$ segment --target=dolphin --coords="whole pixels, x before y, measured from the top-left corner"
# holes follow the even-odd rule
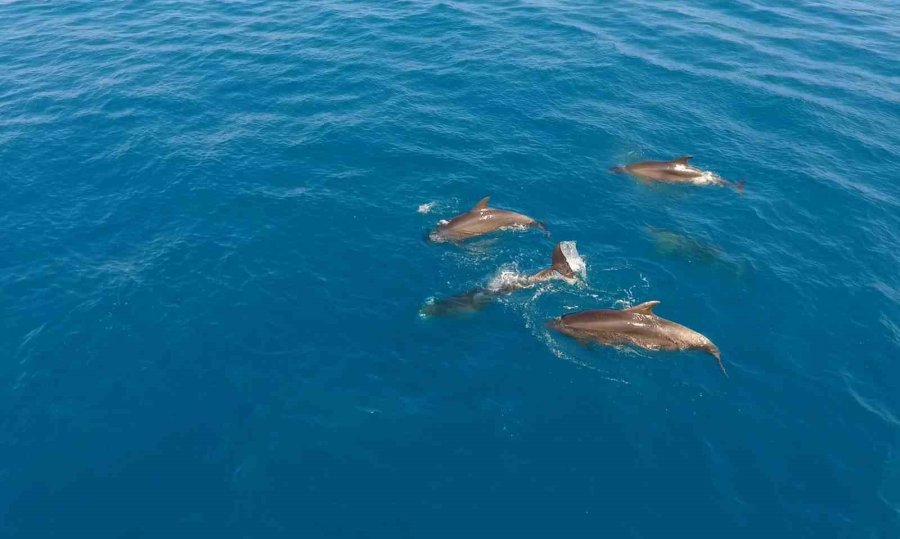
[[[705,336],[691,329],[653,314],[653,309],[660,301],[649,301],[636,306],[621,310],[595,310],[579,312],[565,315],[550,321],[548,326],[585,344],[592,341],[611,346],[630,345],[650,350],[678,351],[683,350],[701,350],[713,356],[726,378],[727,372],[721,358],[720,349]]]
[[[448,242],[459,243],[472,238],[493,232],[499,229],[508,227],[537,228],[546,230],[544,224],[528,216],[516,212],[487,207],[490,197],[485,197],[480,201],[469,211],[455,217],[448,221],[441,221],[435,229],[428,234],[428,239],[433,242]]]
[[[659,253],[667,255],[677,255],[692,261],[696,260],[707,263],[713,263],[724,259],[725,255],[717,246],[703,242],[687,236],[666,230],[653,227],[647,227],[649,232]]]
[[[553,280],[563,280],[570,284],[574,284],[582,278],[584,273],[583,261],[578,254],[574,242],[559,242],[553,251],[551,266],[530,275],[524,276],[517,275],[510,279],[505,279],[499,284],[476,288],[462,294],[438,300],[427,304],[419,311],[422,316],[436,316],[468,314],[476,312],[484,308],[496,299],[519,290],[532,287],[538,283]]]
[[[719,186],[729,186],[742,194],[744,187],[744,181],[731,182],[722,178],[714,173],[697,168],[687,163],[694,157],[690,156],[682,156],[670,161],[642,161],[623,166],[614,166],[610,170],[616,173],[626,173],[642,180],[678,184],[686,184],[700,186],[714,185]]]
[[[733,258],[718,247],[681,234],[651,226],[647,229],[654,242],[656,249],[660,254],[680,257],[690,262],[696,262],[728,271],[738,277],[743,277],[747,269],[746,261]]]

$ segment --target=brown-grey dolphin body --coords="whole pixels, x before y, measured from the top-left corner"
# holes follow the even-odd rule
[[[670,161],[642,161],[623,166],[613,166],[610,170],[617,173],[626,173],[643,180],[677,184],[729,186],[733,187],[738,193],[743,192],[744,181],[731,182],[722,178],[714,173],[697,168],[688,163],[693,156],[683,156]]]
[[[526,215],[511,211],[487,207],[490,197],[486,197],[480,201],[469,211],[441,223],[429,234],[428,239],[434,242],[451,242],[458,243],[479,236],[490,233],[505,227],[517,227],[546,229],[542,223]]]
[[[713,356],[727,378],[727,373],[721,359],[720,351],[707,337],[691,329],[653,314],[653,308],[660,302],[650,301],[631,308],[620,310],[598,310],[586,311],[565,315],[549,322],[548,326],[583,343],[596,342],[606,345],[631,345],[650,350],[665,350],[669,351],[688,350],[701,350]]]
[[[575,283],[582,275],[584,268],[579,266],[583,263],[576,250],[573,242],[559,242],[553,252],[551,266],[545,269],[528,276],[518,276],[511,280],[507,280],[495,286],[482,287],[451,297],[437,300],[424,306],[419,313],[424,316],[435,316],[458,315],[476,312],[484,308],[497,298],[524,288],[529,288],[540,282],[558,279],[564,280],[569,283]],[[569,244],[567,250],[576,260],[570,260],[565,253],[563,247]]]

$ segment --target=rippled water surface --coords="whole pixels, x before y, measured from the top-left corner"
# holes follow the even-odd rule
[[[13,537],[524,536],[702,536],[899,537],[900,521],[900,5],[895,0],[727,1],[176,1],[0,1],[0,534]],[[659,299],[658,314],[700,330],[720,347],[731,378],[725,379],[709,356],[583,347],[544,328],[547,320],[573,310],[619,307]],[[585,284],[545,283],[506,297],[469,316],[423,319],[418,311],[428,301],[483,286],[504,272],[531,273],[548,265],[554,243],[572,239],[588,265]],[[495,207],[514,209],[546,222],[552,236],[515,231],[457,246],[423,242],[427,230],[490,194]],[[608,171],[613,164],[683,155],[725,178],[747,180],[744,197],[727,188],[646,185]]]

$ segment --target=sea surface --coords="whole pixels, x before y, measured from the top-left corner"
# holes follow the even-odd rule
[[[381,1],[4,1],[0,13],[0,536],[19,537],[900,537],[900,4],[895,0]],[[656,313],[703,332],[721,348],[729,379],[708,355],[583,346],[545,328],[546,321],[571,311],[634,305],[659,299]],[[575,241],[588,271],[583,284],[547,283],[500,298],[476,314],[442,317],[419,315],[429,302],[546,266],[557,241]],[[458,245],[426,243],[427,231],[489,195],[492,204],[544,220],[550,233],[510,231]],[[615,164],[682,156],[726,179],[747,181],[744,195],[727,188],[650,185],[608,171]]]

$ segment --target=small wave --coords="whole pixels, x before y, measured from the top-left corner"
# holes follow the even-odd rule
[[[864,397],[857,392],[845,375],[845,381],[848,393],[859,406],[882,420],[886,423],[895,427],[900,426],[900,420],[880,404]]]
[[[609,376],[606,371],[585,361],[583,361],[565,352],[547,330],[538,330],[533,322],[529,324],[526,317],[526,325],[533,333],[547,348],[554,356],[558,359],[595,372],[606,380],[630,386],[629,381]]]
[[[48,324],[44,323],[28,332],[23,339],[17,350],[16,355],[17,358],[21,358],[19,363],[23,364],[27,362],[31,354],[27,352],[29,343],[41,334]]]
[[[563,349],[544,324],[536,306],[537,300],[552,288],[548,286],[536,287],[535,293],[524,303],[521,313],[525,326],[532,334],[538,340],[558,359],[577,366],[593,371],[605,380],[626,385],[630,385],[629,381],[609,376],[608,372],[596,366],[572,356]]]
[[[435,206],[437,202],[434,201],[425,203],[418,205],[417,212],[421,214],[427,214],[431,212]]]
[[[257,189],[258,193],[267,197],[278,199],[289,199],[307,196],[312,190],[307,187],[281,188],[266,187]]]

